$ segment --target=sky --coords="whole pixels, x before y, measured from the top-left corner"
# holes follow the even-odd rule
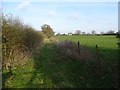
[[[24,1],[17,0],[19,1],[11,0],[6,0],[2,2],[3,9],[3,13],[7,14],[10,13],[16,16],[20,17],[21,20],[25,23],[30,25],[36,29],[37,30],[41,30],[41,26],[44,24],[47,24],[51,26],[55,33],[75,33],[76,30],[79,30],[83,32],[89,33],[93,30],[95,30],[97,33],[104,32],[111,30],[115,31],[116,33],[118,30],[118,4],[117,0],[114,0],[110,2],[104,0],[104,2],[100,2],[93,0],[90,2],[87,1],[89,0],[85,0],[84,2],[76,0],[72,0],[68,1],[69,0],[61,1],[61,2],[57,0],[58,1],[53,0],[51,1],[43,0],[45,1],[39,0],[40,1],[36,0],[35,1],[29,0],[22,0]]]

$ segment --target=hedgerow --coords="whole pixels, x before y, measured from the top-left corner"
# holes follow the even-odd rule
[[[24,24],[18,17],[14,17],[11,15],[6,15],[8,16],[2,15],[2,65],[3,69],[9,69],[10,72],[12,68],[14,68],[19,65],[24,65],[26,61],[27,59],[28,61],[28,58],[33,56],[34,52],[35,52],[41,47],[43,40],[43,35],[39,33],[34,28],[29,25]]]

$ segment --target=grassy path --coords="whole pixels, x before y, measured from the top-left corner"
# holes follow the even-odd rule
[[[58,88],[65,87],[63,88],[70,87],[68,88],[77,87],[112,87],[114,80],[112,80],[111,76],[107,76],[110,75],[109,73],[104,75],[104,77],[98,77],[94,75],[94,70],[95,70],[94,66],[92,67],[93,69],[92,71],[82,63],[81,63],[73,58],[65,57],[67,58],[62,58],[62,56],[59,56],[59,55],[56,50],[54,45],[52,44],[45,44],[40,51],[36,57],[34,57],[34,59],[28,61],[28,62],[25,66],[16,68],[13,72],[15,72],[14,73],[13,77],[10,77],[8,78],[9,75],[7,73],[3,73],[3,82],[5,82],[3,86],[5,87],[20,88]]]
[[[73,87],[73,84],[71,83],[73,78],[72,77],[71,79],[72,75],[69,75],[69,70],[67,70],[69,65],[67,62],[66,64],[61,62],[60,61],[57,54],[55,49],[53,45],[51,44],[45,44],[38,55],[35,56],[38,56],[33,59],[34,60],[29,60],[27,64],[26,65],[22,67],[18,67],[14,70],[13,71],[14,75],[12,76],[9,74],[5,72],[3,74],[3,87],[16,88],[41,88],[64,87]],[[76,68],[77,70],[77,65]]]
[[[42,77],[43,83],[42,81],[43,85],[40,84],[39,81],[35,83],[39,83],[39,87],[49,87],[47,88],[51,87],[49,88],[56,87],[74,87],[78,84],[76,83],[78,79],[79,81],[79,79],[76,73],[78,73],[79,70],[77,69],[81,69],[78,66],[79,63],[74,63],[73,61],[67,62],[69,63],[61,62],[61,58],[59,57],[58,56],[57,52],[53,45],[51,44],[46,44],[42,49],[38,58],[37,56],[34,61],[36,67],[35,68],[35,69],[38,75],[38,73],[41,73],[43,77],[43,79]],[[69,58],[64,59],[67,61]],[[74,66],[75,64],[75,68]]]

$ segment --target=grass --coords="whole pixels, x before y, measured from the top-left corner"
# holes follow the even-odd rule
[[[106,60],[110,61],[117,60],[118,60],[118,49],[117,45],[118,39],[114,36],[90,36],[83,35],[79,36],[56,36],[54,37],[61,41],[68,40],[73,41],[77,43],[79,41],[81,45],[83,45],[87,47],[92,50],[93,50],[94,53],[96,50],[95,45],[99,45],[99,49],[101,53],[105,59]]]
[[[71,40],[75,42],[80,41],[80,44],[84,45],[95,51],[95,45],[98,44],[100,45],[100,51],[104,58],[104,60],[108,62],[107,64],[104,64],[103,68],[102,66],[102,71],[100,71],[97,69],[97,65],[95,63],[85,64],[85,63],[78,60],[76,59],[78,58],[70,57],[65,55],[61,55],[57,50],[54,44],[52,43],[44,43],[43,47],[40,49],[39,53],[36,53],[35,57],[32,59],[27,61],[27,63],[23,66],[22,67],[20,66],[13,70],[13,74],[8,73],[8,71],[7,70],[3,70],[3,88],[106,88],[117,87],[117,78],[116,67],[114,63],[117,61],[118,57],[116,44],[117,40],[114,36],[68,36],[57,36],[56,38],[60,40]]]
[[[21,66],[16,68],[16,69],[13,70],[13,74],[7,72],[9,71],[5,70],[3,72],[3,76],[2,74],[3,78],[3,82],[2,85],[3,83],[3,88],[22,88],[26,87],[26,85],[30,78],[32,74],[33,72],[34,74],[33,63],[34,65],[33,60],[30,60],[26,63],[27,64],[22,67]]]
[[[96,44],[100,46],[102,48],[117,49],[117,45],[118,39],[114,36],[90,36],[83,35],[79,36],[57,36],[55,37],[61,41],[68,40],[76,42],[78,42],[79,40],[80,44],[87,46],[95,47]]]

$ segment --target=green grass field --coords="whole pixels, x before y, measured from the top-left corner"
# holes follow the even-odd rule
[[[101,53],[104,57],[105,59],[110,61],[111,60],[117,60],[118,58],[118,48],[117,44],[118,40],[116,37],[117,36],[87,36],[82,35],[78,36],[56,36],[57,39],[61,41],[68,40],[73,41],[77,43],[79,41],[81,45],[83,45],[94,51],[96,50],[95,45],[99,45],[99,48]]]
[[[81,62],[75,58],[73,58],[65,56],[64,57],[60,55],[54,45],[55,44],[49,43],[45,43],[42,48],[41,48],[39,53],[37,53],[35,57],[27,62],[24,66],[17,67],[14,71],[13,69],[13,75],[11,75],[5,71],[3,73],[3,87],[6,88],[77,88],[75,87],[84,88],[106,88],[117,87],[116,71],[114,67],[114,65],[112,65],[117,59],[118,55],[117,48],[116,42],[117,44],[117,38],[116,38],[113,36],[56,36],[54,37],[62,41],[67,40],[71,40],[75,42],[80,41],[80,44],[84,45],[90,48],[94,53],[95,49],[95,45],[98,44],[100,47],[100,51],[104,57],[105,60],[112,63],[108,64],[106,64],[105,68],[108,68],[101,71],[103,72],[101,72],[97,71],[96,67],[97,66],[93,64],[89,65],[84,64],[86,63]]]
[[[96,44],[100,46],[101,48],[116,49],[117,49],[117,45],[118,39],[117,40],[116,36],[85,36],[87,35],[83,36],[85,35],[81,35],[79,36],[56,36],[56,38],[57,38],[61,41],[68,40],[76,42],[79,41],[80,43],[80,44],[92,47],[95,47]]]

